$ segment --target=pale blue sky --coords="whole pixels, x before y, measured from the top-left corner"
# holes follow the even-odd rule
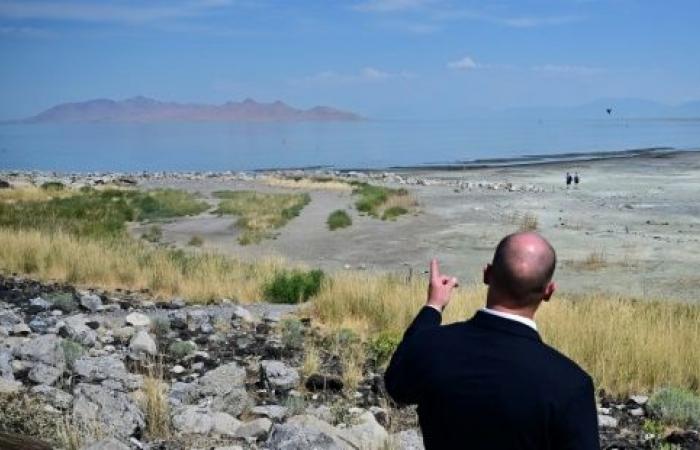
[[[167,0],[138,1],[124,0],[74,1],[0,0],[0,119],[30,115],[57,103],[95,98],[124,98],[140,94],[164,100],[218,103],[251,97],[264,101],[280,99],[301,108],[321,104],[349,109],[373,117],[459,117],[473,108],[580,104],[604,97],[635,97],[671,103],[700,99],[700,2],[696,0],[521,0],[481,1],[432,0]]]

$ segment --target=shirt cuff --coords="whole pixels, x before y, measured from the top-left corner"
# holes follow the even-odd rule
[[[426,303],[426,307],[429,307],[435,309],[438,313],[442,314],[442,309],[435,305],[427,304]]]

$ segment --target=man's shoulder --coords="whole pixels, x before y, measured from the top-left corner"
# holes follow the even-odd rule
[[[589,374],[574,361],[553,347],[543,342],[540,345],[541,350],[549,362],[546,367],[557,380],[566,384],[576,386],[580,386],[592,383],[592,380]]]

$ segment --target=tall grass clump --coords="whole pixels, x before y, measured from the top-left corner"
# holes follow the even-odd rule
[[[399,215],[407,213],[410,209],[416,205],[415,199],[409,195],[408,191],[403,188],[395,189],[382,186],[378,186],[363,182],[350,182],[354,187],[353,194],[359,197],[355,204],[358,211],[365,213],[373,217],[388,219],[393,219]],[[387,216],[386,211],[390,211]]]
[[[295,217],[299,215],[301,211],[311,200],[310,196],[306,193],[295,194],[281,193],[264,193],[253,191],[217,191],[213,195],[221,200],[215,212],[219,214],[228,214],[240,216],[236,225],[243,230],[238,240],[241,245],[245,245],[259,242],[263,239],[274,236],[274,230],[282,227]]]
[[[351,226],[352,224],[352,219],[346,211],[342,210],[335,210],[328,216],[327,223],[329,229],[333,231],[334,230]]]
[[[296,304],[308,300],[319,292],[324,276],[323,271],[319,270],[304,271],[298,270],[282,271],[276,274],[268,283],[265,287],[264,292],[265,298],[272,302],[279,303]]]
[[[683,387],[697,392],[700,388],[700,306],[668,302],[641,302],[614,296],[596,295],[580,297],[556,297],[543,305],[536,318],[543,339],[578,363],[593,376],[598,386],[611,392],[621,394],[651,392],[660,387],[673,386]],[[371,339],[379,333],[402,333],[424,303],[426,284],[418,280],[407,283],[395,276],[380,276],[351,272],[339,274],[325,282],[310,307],[313,315],[328,326],[353,329]],[[465,320],[484,304],[485,288],[476,285],[458,288],[444,315],[443,323]]]

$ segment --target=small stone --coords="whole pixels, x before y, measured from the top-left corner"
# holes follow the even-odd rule
[[[129,344],[129,348],[133,353],[137,354],[147,354],[153,356],[157,355],[157,347],[156,343],[149,333],[144,330],[140,330],[134,335]]]
[[[97,295],[93,294],[85,294],[80,296],[80,304],[86,309],[92,312],[96,312],[100,310],[102,306],[102,302],[101,298]]]
[[[648,401],[649,397],[645,395],[634,395],[630,396],[630,400],[631,400],[638,405],[642,406],[646,404]]]
[[[50,326],[47,321],[42,319],[39,317],[35,317],[28,323],[29,327],[33,332],[40,333],[46,333]]]
[[[29,326],[22,322],[15,324],[12,328],[12,335],[17,336],[27,336],[31,334],[31,330]]]
[[[236,306],[233,310],[233,316],[245,322],[254,323],[256,320],[252,313],[248,310],[240,306]]]
[[[603,428],[616,428],[618,425],[618,420],[615,418],[611,416],[602,414],[598,414],[598,422],[600,427]]]
[[[267,418],[259,418],[245,423],[241,424],[235,433],[236,437],[248,439],[246,438],[264,439],[269,432],[273,422]]]
[[[277,405],[262,405],[254,407],[251,411],[251,413],[258,416],[266,417],[272,420],[277,421],[282,421],[286,417],[287,413],[287,408]]]
[[[186,369],[183,366],[179,365],[174,365],[170,370],[171,373],[177,375],[184,373]]]
[[[30,305],[30,309],[34,312],[46,311],[51,308],[51,303],[50,303],[41,297],[36,297],[29,300]]]
[[[138,327],[142,328],[150,326],[151,322],[150,318],[144,314],[137,312],[132,312],[126,316],[126,322],[134,327]]]
[[[635,417],[641,417],[645,415],[645,413],[643,409],[641,408],[635,408],[630,410],[629,409],[629,414]]]

